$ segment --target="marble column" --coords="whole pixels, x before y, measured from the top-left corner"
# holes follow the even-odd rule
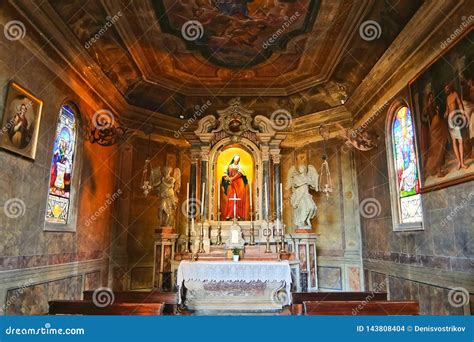
[[[262,146],[261,149],[262,153],[263,171],[262,190],[261,188],[262,194],[262,219],[268,219],[272,221],[271,212],[267,212],[266,208],[270,210],[270,197],[271,191],[269,181],[269,174],[270,170],[269,165],[270,161],[269,160],[269,150],[268,146]],[[265,183],[267,190],[267,194],[265,194]]]
[[[211,187],[207,178],[208,164],[209,157],[210,151],[210,147],[208,146],[202,146],[201,149],[200,153],[201,163],[200,178],[201,194],[200,198],[202,198],[202,190],[203,192],[202,185],[204,181],[206,183],[206,187],[205,191],[206,193],[210,193]],[[203,215],[203,216],[206,220],[208,217],[209,199],[209,195],[208,197],[205,193],[205,203]]]
[[[282,214],[279,209],[281,208],[280,204],[283,199],[280,196],[281,168],[280,170],[280,149],[274,149],[270,150],[273,166],[273,182],[274,204],[274,209],[277,216],[276,216],[281,222],[282,218]]]
[[[191,160],[190,181],[190,201],[195,201],[197,193],[197,165],[199,157],[199,150],[196,150],[192,149],[191,152]],[[195,208],[197,207],[191,204],[193,203],[190,203],[190,208]],[[196,213],[190,213],[193,214],[198,214]]]

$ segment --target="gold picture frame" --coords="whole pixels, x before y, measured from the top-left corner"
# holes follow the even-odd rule
[[[0,133],[0,148],[20,155],[30,159],[35,160],[38,137],[43,103],[44,102],[33,95],[33,94],[15,82],[11,81],[9,85],[5,103],[2,121],[2,127]]]

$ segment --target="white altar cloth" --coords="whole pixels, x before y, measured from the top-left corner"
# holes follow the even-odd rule
[[[286,259],[282,261],[241,261],[237,262],[229,261],[182,261],[179,266],[177,272],[177,284],[179,296],[179,302],[181,305],[181,291],[182,287],[186,281],[217,282],[254,282],[258,281],[263,282],[283,282],[288,296],[289,304],[291,304],[291,282],[292,284],[290,264]]]

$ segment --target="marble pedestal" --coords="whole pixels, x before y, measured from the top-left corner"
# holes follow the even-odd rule
[[[163,291],[171,291],[173,287],[172,266],[171,264],[175,257],[175,249],[176,241],[178,238],[178,234],[174,233],[174,229],[171,227],[161,227],[155,230],[154,258],[153,281],[153,288]]]
[[[299,270],[300,274],[299,278],[303,280],[305,284],[299,284],[299,291],[318,291],[317,262],[317,240],[320,234],[304,232],[302,233],[285,234],[285,239],[288,245],[288,250],[295,253],[299,261],[300,265]]]

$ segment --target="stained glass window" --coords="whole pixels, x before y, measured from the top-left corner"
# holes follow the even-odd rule
[[[410,109],[404,106],[397,111],[393,120],[392,129],[393,152],[397,182],[397,190],[399,201],[400,223],[405,223],[422,222],[422,213],[419,174],[415,141],[415,135],[412,115]]]
[[[63,105],[60,110],[55,136],[49,186],[49,191],[46,214],[46,222],[56,224],[67,224],[68,220],[71,192],[71,183],[77,132],[76,123],[76,119],[74,111],[69,105]]]

